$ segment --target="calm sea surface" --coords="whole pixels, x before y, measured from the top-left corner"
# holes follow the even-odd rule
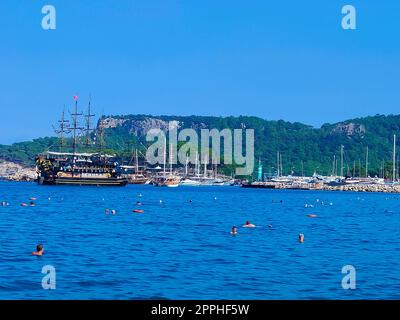
[[[10,202],[9,206],[0,207],[0,299],[253,299],[400,299],[400,195],[367,193],[255,190],[232,187],[194,187],[160,188],[149,186],[130,186],[123,188],[38,186],[32,183],[14,183],[0,182],[0,201]],[[47,264],[56,268],[56,290],[42,290],[42,268]],[[342,290],[343,265],[353,265],[356,269],[356,290]],[[44,243],[45,253],[42,257],[30,256],[37,243]],[[36,207],[20,207],[21,202],[29,203],[29,197],[37,197]],[[133,213],[137,201],[142,201],[143,214]],[[258,226],[253,229],[241,228],[247,219]],[[232,225],[238,226],[238,235],[232,237],[229,233]],[[300,232],[305,234],[305,243],[301,244],[296,240]],[[105,215],[105,208],[116,209],[116,215]],[[307,214],[316,214],[317,218],[309,218]]]

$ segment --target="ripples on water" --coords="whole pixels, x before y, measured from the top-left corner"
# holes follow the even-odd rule
[[[26,183],[0,183],[0,201],[9,201],[10,207],[0,207],[0,299],[227,299],[400,299],[400,265],[398,255],[400,248],[400,196],[387,194],[269,190],[256,190],[233,187],[196,187],[158,188],[150,186],[129,186],[124,188],[70,187],[49,187]],[[357,290],[346,290],[341,288],[342,266],[352,264],[357,269]],[[41,286],[41,270],[44,265],[53,265],[57,272],[57,290],[43,290]],[[45,256],[35,257],[30,255],[39,241],[45,245]],[[30,196],[37,197],[37,207],[21,207],[20,203],[29,201]],[[137,201],[142,201],[143,214],[132,213]],[[254,229],[240,228],[247,219],[258,226]],[[238,236],[229,236],[231,225],[238,226]],[[297,238],[299,233],[305,233],[305,243],[299,245]],[[105,215],[105,208],[116,209],[117,215]],[[308,218],[307,214],[316,214],[317,218]],[[310,203],[315,207],[304,207]]]

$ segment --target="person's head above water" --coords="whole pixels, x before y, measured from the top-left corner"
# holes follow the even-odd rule
[[[43,254],[44,248],[42,244],[38,244],[36,247],[36,251],[31,253],[33,254],[32,255],[42,256],[41,255]]]
[[[256,225],[252,224],[248,219],[243,226],[243,227],[250,228],[254,228],[255,226]]]

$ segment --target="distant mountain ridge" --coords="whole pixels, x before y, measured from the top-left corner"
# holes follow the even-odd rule
[[[365,158],[367,145],[369,150],[368,172],[373,175],[379,175],[383,160],[387,175],[391,174],[392,144],[393,134],[400,133],[400,115],[378,115],[352,119],[332,124],[325,124],[318,128],[297,122],[289,122],[281,120],[273,121],[251,116],[225,117],[201,116],[163,116],[141,115],[121,115],[119,116],[104,116],[98,121],[97,130],[103,129],[107,148],[121,155],[129,155],[133,148],[144,148],[146,132],[152,128],[160,128],[167,131],[170,122],[178,128],[209,129],[215,128],[221,130],[225,128],[235,129],[242,128],[250,128],[255,130],[255,159],[260,159],[264,167],[264,172],[273,173],[276,169],[277,150],[282,153],[283,174],[300,174],[303,166],[304,173],[310,175],[315,171],[321,174],[328,174],[332,171],[333,161],[333,155],[340,159],[340,146],[344,145],[344,172],[351,172],[355,169],[356,173],[365,171]],[[29,142],[17,143],[10,146],[0,145],[0,158],[21,163],[31,163],[35,155],[52,145],[56,145],[58,140],[54,137],[36,139]]]

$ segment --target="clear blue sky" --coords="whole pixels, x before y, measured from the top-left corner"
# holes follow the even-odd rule
[[[71,106],[73,94],[78,94],[84,108],[90,92],[96,113],[114,114],[141,113],[179,115],[253,115],[268,119],[299,121],[316,126],[355,117],[383,113],[399,113],[400,91],[400,19],[400,1],[282,0],[278,1],[256,0],[237,1],[229,0],[178,1],[174,0],[81,0],[77,1],[63,0],[0,0],[0,40],[0,104],[1,110],[0,143],[9,143],[52,134],[52,129],[64,105]],[[44,31],[41,27],[41,7],[46,4],[53,4],[57,10],[57,31]],[[353,4],[357,10],[357,31],[346,31],[341,28],[341,7],[346,4]]]

